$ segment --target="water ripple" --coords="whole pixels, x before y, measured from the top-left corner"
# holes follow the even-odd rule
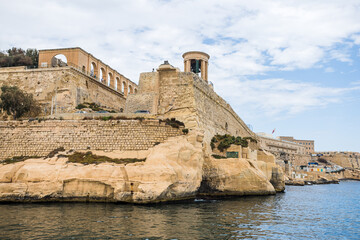
[[[360,182],[343,182],[338,185],[317,185],[300,187],[294,186],[287,187],[286,193],[273,196],[253,197],[246,197],[223,200],[209,200],[197,199],[190,203],[163,204],[148,206],[141,206],[125,204],[65,203],[37,204],[0,204],[0,239],[150,239],[246,239],[250,238],[265,239],[360,239]]]

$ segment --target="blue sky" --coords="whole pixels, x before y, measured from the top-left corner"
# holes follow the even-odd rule
[[[140,72],[150,71],[166,60],[183,70],[182,53],[192,50],[198,50],[206,52],[210,55],[209,80],[213,82],[217,93],[227,100],[245,122],[252,125],[255,132],[270,132],[276,127],[274,136],[289,135],[299,139],[315,139],[315,148],[319,151],[360,151],[360,71],[360,0],[271,0],[221,0],[168,0],[96,1],[84,0],[64,1],[16,0],[10,1],[0,0],[0,26],[2,30],[0,37],[0,49],[4,50],[13,46],[40,49],[80,46],[137,83]]]

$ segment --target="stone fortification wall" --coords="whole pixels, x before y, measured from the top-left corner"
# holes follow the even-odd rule
[[[175,118],[185,123],[185,127],[191,130],[196,129],[200,129],[204,131],[205,142],[209,143],[212,137],[216,134],[229,134],[244,137],[250,136],[256,138],[256,135],[252,132],[235,112],[227,102],[214,92],[213,88],[205,81],[200,78],[195,74],[190,72],[182,72],[168,64],[163,64],[159,66],[158,72],[142,73],[139,80],[139,91],[136,95],[129,97],[126,106],[126,113],[132,113],[137,110],[147,110],[164,118]]]
[[[42,122],[34,121],[30,122],[26,121],[0,121],[0,160],[10,157],[17,156],[45,156],[51,151],[62,146],[67,150],[73,149],[74,150],[101,150],[105,151],[118,150],[146,150],[158,143],[163,142],[170,137],[181,135],[182,133],[181,129],[174,128],[156,120],[111,120],[107,121],[95,120],[47,120]]]
[[[183,114],[185,119],[188,114],[194,114],[195,102],[194,98],[193,81],[192,73],[182,73],[176,71],[176,69],[171,70],[163,70],[159,72],[159,97],[158,114],[169,116],[179,117]]]
[[[217,134],[230,134],[234,136],[248,137],[252,137],[256,138],[256,136],[247,126],[243,121],[235,112],[229,104],[215,92],[211,86],[194,74],[193,73],[194,79],[193,83],[194,87],[194,92],[195,106],[197,111],[199,115],[200,123],[201,128],[205,129],[205,137],[211,137]]]
[[[52,99],[56,104],[56,109],[54,106],[54,112],[60,113],[72,111],[79,104],[85,102],[94,102],[104,107],[112,108],[118,110],[125,107],[125,98],[122,93],[118,92],[94,79],[71,67],[38,69],[28,69],[17,67],[19,68],[0,68],[0,86],[5,85],[17,86],[21,89],[31,94],[40,102],[44,114],[48,115],[51,111]]]
[[[148,73],[141,73],[139,80],[138,93],[129,95],[127,98],[125,109],[125,113],[133,113],[139,110],[145,110],[155,114],[157,113],[158,96],[159,96],[158,92],[159,86],[158,87],[159,81],[159,72],[150,72]]]
[[[174,117],[184,122],[187,128],[191,129],[197,127],[204,130],[205,141],[210,142],[211,138],[216,134],[230,134],[236,136],[251,136],[256,138],[256,136],[246,125],[234,111],[228,103],[214,92],[213,88],[203,80],[193,73],[188,73],[180,72],[175,69],[160,70],[159,73],[159,97],[158,114],[161,114],[168,118]]]
[[[140,110],[143,111],[147,111],[150,113],[156,113],[156,111],[155,107],[157,103],[156,101],[157,99],[156,95],[153,93],[144,93],[140,95],[138,94],[133,95],[129,95],[126,101],[125,109],[125,113],[126,113],[130,114]]]

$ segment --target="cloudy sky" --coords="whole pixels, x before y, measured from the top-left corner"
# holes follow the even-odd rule
[[[0,49],[5,50],[11,47],[46,49],[78,46],[91,53],[134,81],[138,83],[139,72],[151,71],[167,59],[173,65],[183,70],[182,53],[192,50],[206,51],[211,57],[209,67],[209,80],[213,82],[216,92],[228,101],[243,120],[252,126],[255,132],[271,132],[276,128],[274,136],[289,135],[299,139],[314,139],[317,151],[339,150],[346,151],[360,151],[360,0],[215,0],[104,0],[100,1],[84,0],[61,1],[51,0],[0,0]]]

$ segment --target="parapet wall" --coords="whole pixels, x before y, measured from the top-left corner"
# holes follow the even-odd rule
[[[105,151],[120,150],[128,151],[135,150],[145,150],[154,146],[155,144],[163,142],[170,137],[181,135],[182,133],[181,129],[174,128],[156,120],[110,120],[106,121],[98,120],[47,120],[42,122],[34,121],[30,122],[26,121],[0,121],[0,160],[15,156],[45,156],[50,152],[56,148],[63,147],[67,150],[101,150]]]
[[[49,115],[51,112],[51,106],[53,105],[54,113],[62,113],[74,110],[77,105],[84,102],[94,102],[102,106],[117,110],[124,109],[126,100],[123,94],[117,91],[71,67],[36,69],[27,69],[21,68],[0,68],[0,86],[5,85],[17,86],[21,89],[29,93],[33,94],[34,98],[40,102],[43,111],[45,115]]]

